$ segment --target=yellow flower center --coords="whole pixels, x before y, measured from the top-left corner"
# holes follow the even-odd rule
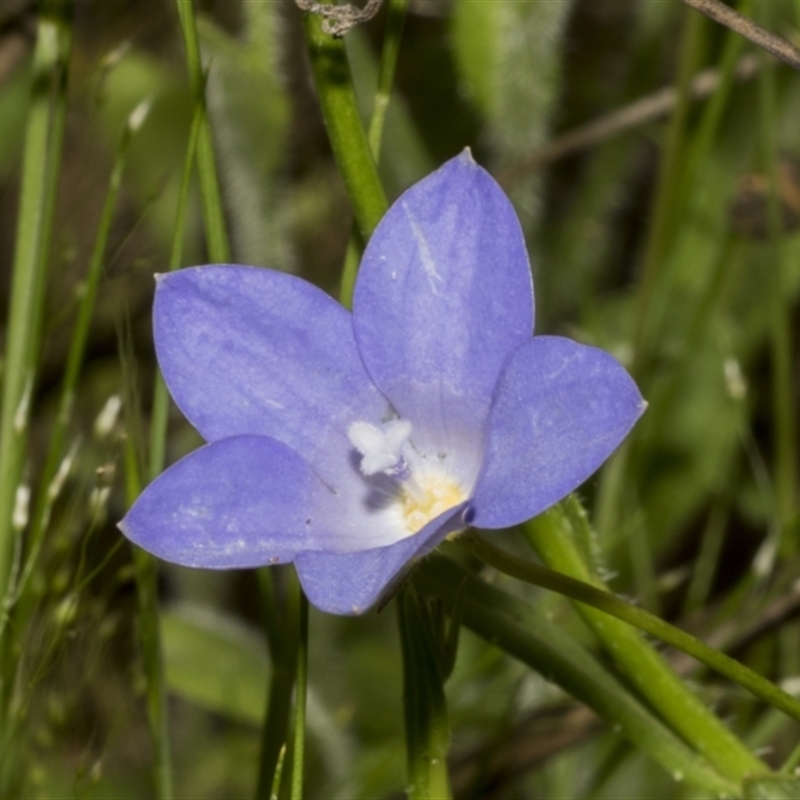
[[[360,470],[366,478],[381,474],[391,479],[395,489],[391,494],[392,518],[406,531],[400,535],[413,535],[438,516],[465,501],[467,497],[461,486],[452,479],[438,458],[429,460],[416,451],[411,440],[413,429],[409,420],[394,418],[379,426],[367,421],[355,421],[349,427],[347,433],[351,445],[361,455]]]
[[[434,518],[464,501],[466,497],[460,486],[445,475],[430,475],[414,476],[413,480],[414,486],[410,486],[406,483],[401,497],[403,518],[410,535],[416,533]]]

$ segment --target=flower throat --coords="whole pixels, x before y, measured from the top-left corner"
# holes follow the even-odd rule
[[[391,479],[398,489],[392,500],[400,506],[399,510],[409,535],[415,534],[433,519],[466,499],[463,489],[439,466],[433,466],[414,449],[410,441],[412,426],[408,420],[394,418],[380,427],[365,421],[354,422],[348,429],[348,439],[361,456],[360,470],[366,478],[381,474]]]

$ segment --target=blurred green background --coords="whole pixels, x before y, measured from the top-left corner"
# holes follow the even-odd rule
[[[775,681],[800,675],[797,426],[800,258],[800,77],[675,0],[411,0],[382,147],[380,173],[390,199],[465,147],[503,183],[518,210],[529,244],[537,297],[536,333],[559,333],[609,349],[632,371],[650,407],[628,443],[581,491],[596,529],[595,558],[616,591],[722,647]],[[18,664],[9,696],[19,797],[143,798],[153,795],[152,761],[131,550],[114,525],[126,512],[125,441],[144,459],[156,368],[150,326],[153,274],[168,269],[183,164],[195,106],[175,6],[168,0],[80,0],[74,4],[64,140],[48,269],[44,322],[23,477],[36,493],[54,422],[63,372],[119,140],[134,108],[149,100],[149,114],[131,138],[64,448],[70,468],[51,506],[26,590],[25,613],[8,630]],[[347,197],[333,159],[311,79],[299,10],[291,0],[220,0],[194,3],[207,80],[205,89],[233,261],[295,272],[335,294],[353,221]],[[451,771],[456,797],[619,798],[706,796],[675,781],[561,690],[467,631],[447,689],[453,733]],[[255,574],[194,572],[164,565],[159,578],[176,797],[235,798],[253,796],[270,665]],[[350,620],[312,612],[307,797],[397,797],[405,785],[399,648],[392,611]],[[0,312],[7,323],[38,8],[25,0],[1,0],[0,21]],[[734,731],[776,766],[794,749],[800,729],[744,693],[675,657]],[[362,113],[371,114],[386,11],[346,35],[346,43]],[[493,575],[494,582],[535,602],[591,649],[595,640],[563,598]],[[763,26],[800,42],[800,2],[762,0],[737,4]],[[198,187],[192,183],[182,263],[208,262]],[[169,417],[166,458],[171,463],[201,442],[174,408]],[[525,542],[509,533],[502,545],[524,553]]]

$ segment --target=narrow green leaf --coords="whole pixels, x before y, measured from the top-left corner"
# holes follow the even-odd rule
[[[568,515],[558,505],[524,525],[525,533],[544,561],[557,572],[551,572],[518,559],[513,559],[515,566],[550,573],[546,578],[559,582],[570,598],[583,600],[576,608],[603,643],[607,651],[670,725],[712,762],[719,771],[734,780],[741,780],[745,774],[767,769],[722,722],[718,720],[677,676],[657,652],[631,625],[638,627],[685,651],[761,697],[800,719],[800,704],[776,686],[748,668],[644,610],[633,606],[613,596],[587,565],[575,543],[575,527],[589,529],[588,519],[574,510]],[[475,539],[479,546],[489,556],[489,549],[498,554],[503,553],[485,542]],[[564,504],[575,506],[578,499],[570,498]],[[585,531],[579,538],[584,540],[590,535]],[[576,592],[582,593],[582,598],[576,598]]]
[[[230,250],[214,151],[214,145],[206,111],[205,90],[205,78],[201,61],[196,22],[192,0],[176,0],[177,8],[187,56],[187,66],[195,104],[200,107],[202,116],[198,142],[198,169],[209,255],[212,262],[225,263],[230,260]]]
[[[38,21],[37,40],[31,77],[31,99],[26,130],[16,234],[3,379],[2,407],[0,411],[0,600],[6,599],[11,574],[15,532],[12,517],[27,441],[27,419],[40,341],[55,197],[59,173],[64,126],[67,65],[71,46],[70,3],[51,0],[42,4]]]
[[[421,563],[414,574],[414,583],[426,593],[441,596],[449,606],[455,603],[458,592],[463,591],[462,618],[465,625],[479,635],[528,665],[578,699],[590,706],[616,730],[657,761],[675,778],[724,798],[740,796],[738,785],[716,772],[703,757],[693,752],[648,711],[591,655],[559,626],[546,619],[535,607],[495,587],[488,585],[446,557],[434,553]]]
[[[27,555],[17,592],[21,593],[36,564],[52,506],[57,494],[54,480],[61,467],[64,456],[64,444],[78,381],[83,364],[97,293],[105,262],[106,251],[125,167],[131,138],[144,122],[149,109],[149,102],[145,101],[134,110],[120,138],[97,230],[87,273],[83,283],[77,317],[70,344],[59,396],[58,407],[51,432],[47,455],[41,475],[39,488],[33,514]],[[28,615],[23,611],[22,619]]]
[[[198,108],[195,113],[186,150],[173,232],[173,238],[168,269],[172,272],[181,266],[183,257],[183,244],[185,233],[190,184],[202,117]],[[165,464],[166,438],[169,407],[169,397],[165,381],[159,371],[156,373],[150,427],[149,479],[153,480],[163,471]]]

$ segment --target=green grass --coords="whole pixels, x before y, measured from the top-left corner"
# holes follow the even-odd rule
[[[800,731],[774,684],[795,695],[800,667],[796,587],[800,556],[797,413],[800,313],[800,76],[760,55],[754,77],[739,79],[735,65],[755,48],[677,3],[625,4],[532,0],[428,6],[394,0],[374,20],[335,44],[289,3],[79,3],[49,0],[24,20],[10,3],[0,11],[0,264],[4,264],[0,383],[0,797],[197,798],[324,797],[426,797],[446,780],[440,761],[426,767],[427,749],[449,747],[449,788],[459,797],[618,798],[795,797]],[[400,621],[391,610],[347,620],[309,612],[306,649],[296,583],[286,571],[213,574],[180,569],[135,552],[114,526],[146,482],[201,442],[170,402],[154,361],[150,315],[154,274],[197,263],[246,261],[297,273],[348,301],[362,243],[398,191],[468,145],[478,161],[503,179],[522,219],[534,266],[538,333],[560,333],[610,350],[631,369],[650,407],[624,447],[578,492],[584,508],[491,539],[513,557],[448,547],[417,571]],[[602,596],[577,610],[566,596],[513,578],[533,575],[531,543],[547,565],[640,605],[674,628],[618,603],[613,608],[681,648],[680,628],[747,666],[747,672],[703,649],[705,664],[725,664],[724,678],[673,649],[658,650],[626,623],[602,615]],[[669,85],[677,89],[671,109],[532,169],[525,163],[544,143]],[[738,9],[787,38],[798,35],[800,4],[741,1]],[[696,72],[715,67],[719,82],[703,100],[687,91]],[[461,631],[453,671],[431,666],[456,640],[442,631]],[[298,679],[305,717],[294,712],[292,689]]]

